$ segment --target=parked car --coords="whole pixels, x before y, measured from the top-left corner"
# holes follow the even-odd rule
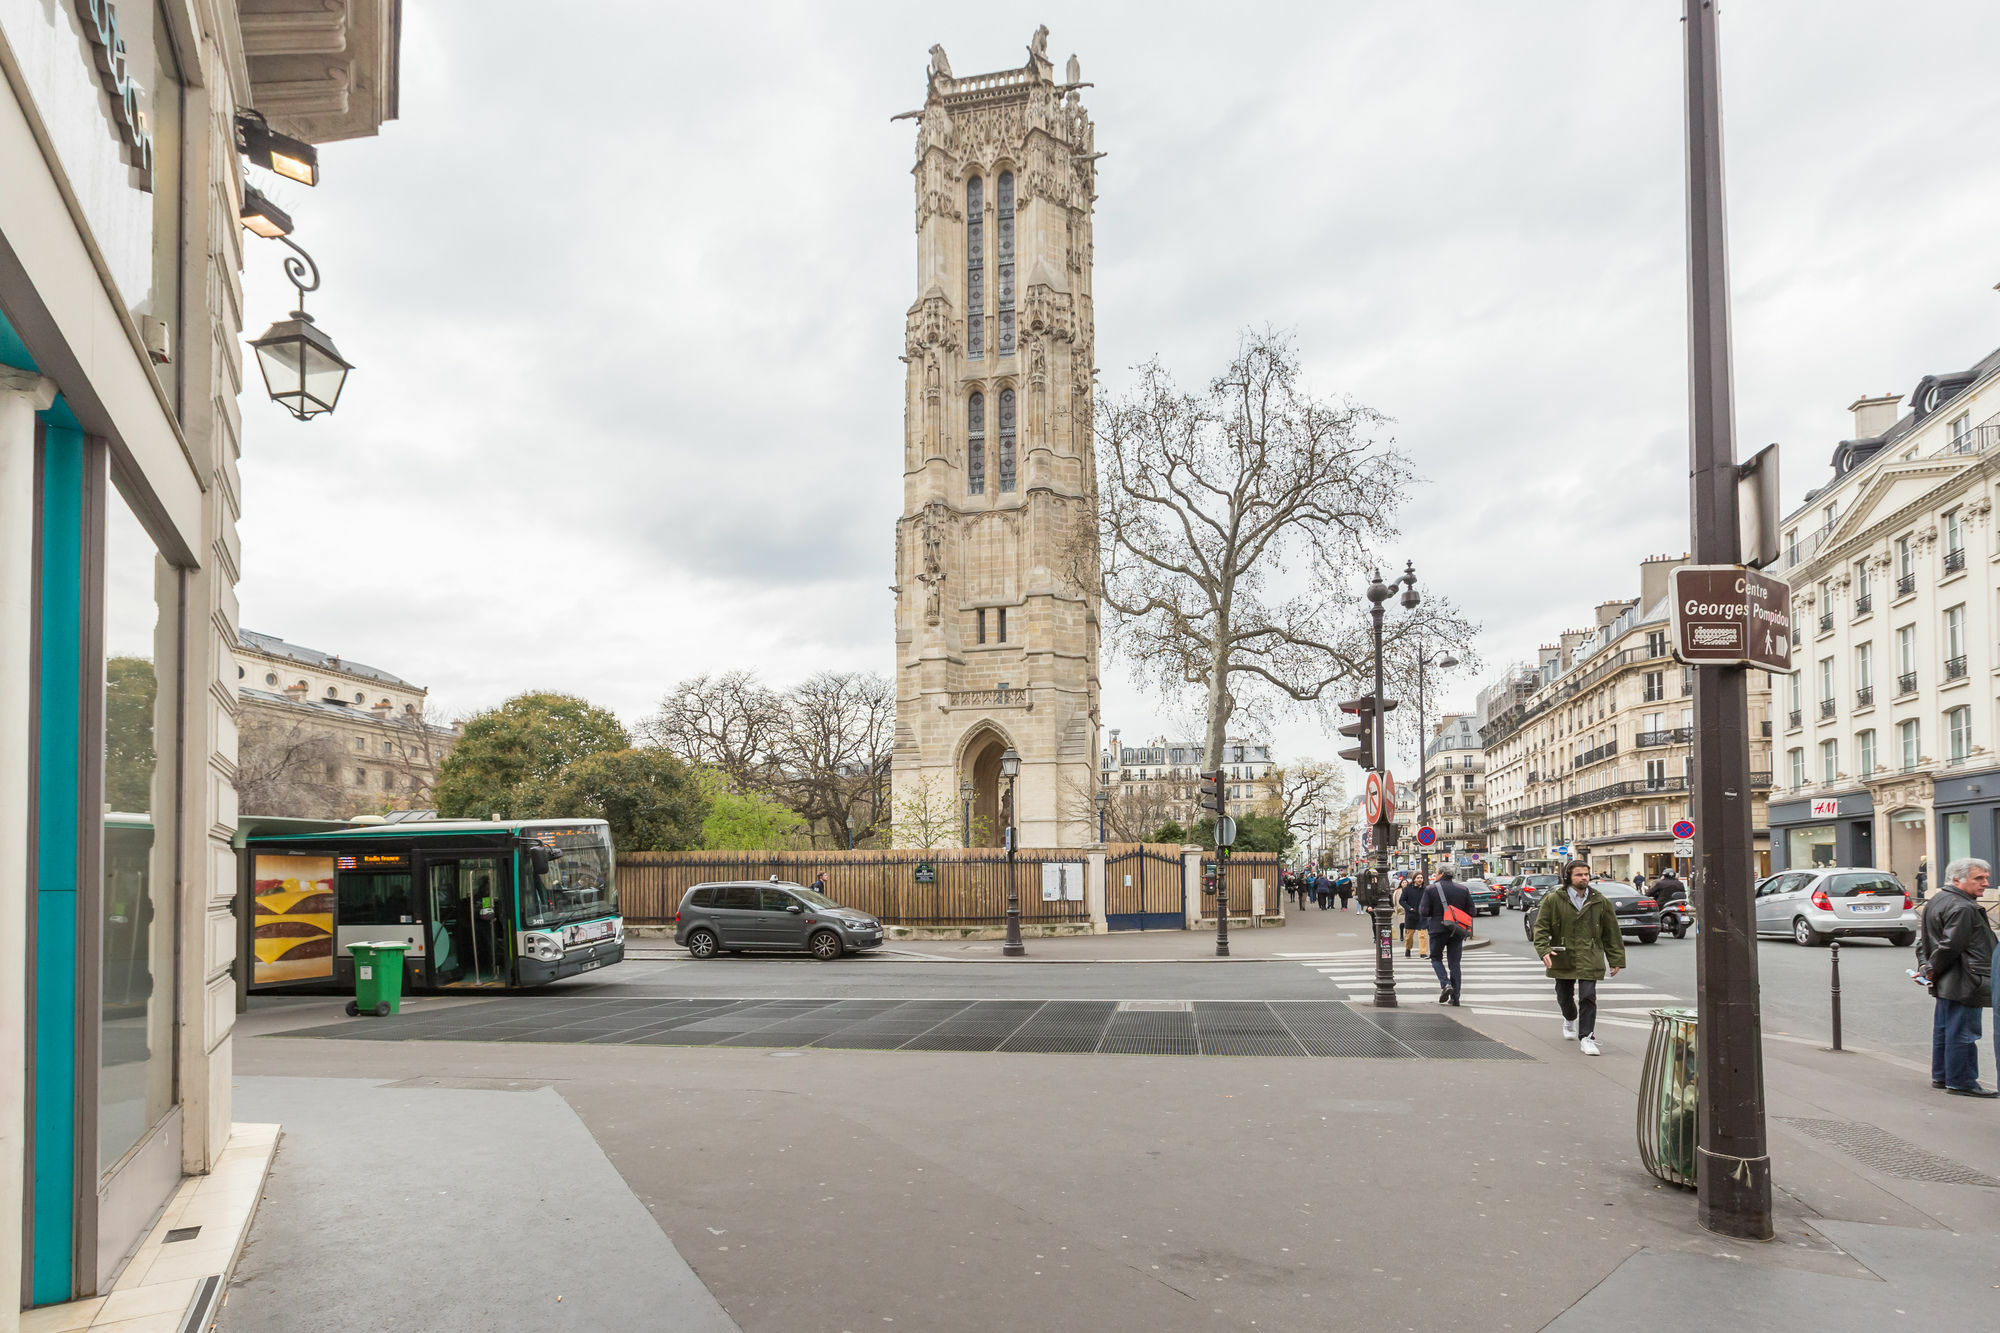
[[[1919,922],[1910,894],[1891,872],[1865,867],[1818,867],[1781,872],[1759,882],[1754,889],[1756,932],[1761,936],[1788,936],[1801,946],[1820,946],[1835,938],[1862,937],[1884,938],[1901,947],[1915,943]]]
[[[1461,880],[1471,896],[1475,914],[1500,915],[1504,902],[1504,890],[1492,880],[1471,876]]]
[[[1560,878],[1553,873],[1519,876],[1509,890],[1508,906],[1531,913],[1541,892],[1558,884]]]
[[[772,951],[807,951],[820,960],[835,960],[847,952],[880,947],[883,937],[881,923],[868,914],[842,907],[820,893],[795,883],[741,881],[695,885],[683,896],[675,917],[675,941],[697,959],[711,959],[717,952]]]
[[[1657,902],[1627,882],[1615,880],[1596,880],[1591,885],[1610,902],[1618,919],[1622,934],[1635,936],[1640,944],[1656,943],[1662,928],[1661,913]],[[1524,919],[1525,938],[1533,940],[1540,893],[1546,891],[1547,886],[1537,894],[1537,904],[1525,912]]]

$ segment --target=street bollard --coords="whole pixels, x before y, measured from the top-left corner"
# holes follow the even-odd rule
[[[1839,966],[1839,955],[1840,945],[1838,940],[1830,941],[1831,961],[1831,1017],[1832,1051],[1842,1051],[1841,992]]]

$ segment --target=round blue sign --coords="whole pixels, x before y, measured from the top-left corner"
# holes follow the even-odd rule
[[[1417,840],[1421,846],[1431,846],[1436,840],[1436,832],[1431,826],[1422,826],[1417,833]]]
[[[1672,827],[1672,833],[1678,839],[1691,839],[1695,834],[1695,826],[1691,821],[1683,819],[1675,823]]]

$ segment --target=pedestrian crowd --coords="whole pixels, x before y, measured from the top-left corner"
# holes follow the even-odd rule
[[[1340,872],[1330,873],[1324,868],[1309,867],[1298,871],[1285,871],[1281,877],[1282,889],[1300,910],[1314,904],[1321,910],[1330,910],[1337,904],[1344,912],[1353,903],[1356,910],[1362,910],[1356,900],[1355,881],[1350,874]]]

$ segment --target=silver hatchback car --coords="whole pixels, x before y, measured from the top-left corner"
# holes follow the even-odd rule
[[[1897,878],[1887,871],[1863,867],[1819,867],[1777,873],[1759,882],[1755,889],[1756,932],[1761,936],[1788,936],[1801,946],[1821,946],[1836,937],[1882,937],[1901,947],[1915,942],[1919,921],[1909,894]]]
[[[822,960],[837,959],[847,952],[881,947],[884,935],[880,922],[866,913],[843,907],[809,888],[794,883],[741,881],[696,885],[685,893],[676,915],[675,941],[698,959],[712,958],[719,952],[783,950],[805,951]]]

